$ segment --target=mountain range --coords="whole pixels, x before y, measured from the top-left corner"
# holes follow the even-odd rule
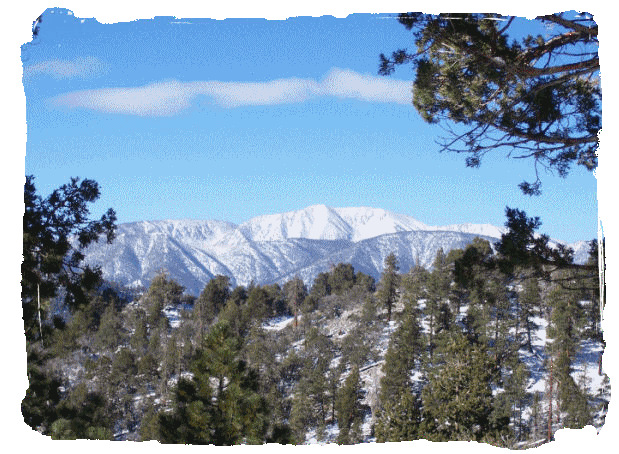
[[[411,217],[377,208],[358,207],[334,208],[323,205],[315,205],[296,211],[255,217],[239,225],[230,222],[214,220],[179,220],[147,221],[119,224],[114,242],[109,246],[104,240],[90,246],[85,252],[87,264],[100,266],[105,279],[129,286],[148,286],[152,278],[161,270],[165,270],[191,294],[198,295],[210,279],[217,275],[227,275],[233,285],[283,283],[296,276],[300,277],[310,286],[316,275],[339,263],[351,263],[355,269],[379,279],[385,257],[392,252],[397,256],[401,273],[407,272],[418,260],[423,267],[430,268],[438,249],[442,248],[446,253],[451,249],[464,247],[478,236],[495,243],[506,229],[486,224],[464,224],[444,226],[429,226]],[[570,245],[575,251],[575,261],[581,263],[587,259],[588,244],[582,241]]]

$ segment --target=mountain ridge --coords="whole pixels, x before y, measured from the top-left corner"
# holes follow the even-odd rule
[[[214,220],[180,220],[140,221],[118,225],[115,242],[109,246],[102,240],[85,250],[86,264],[101,266],[104,278],[128,286],[146,286],[157,273],[164,269],[191,293],[198,295],[209,280],[219,274],[229,276],[233,285],[282,283],[298,274],[310,286],[317,274],[340,262],[349,263],[356,269],[379,279],[385,256],[392,252],[398,256],[400,271],[404,273],[415,264],[416,256],[423,267],[430,267],[437,250],[442,247],[445,253],[452,249],[466,247],[477,235],[494,243],[506,229],[488,224],[457,224],[445,226],[429,226],[412,217],[377,208],[363,207],[332,208],[325,205],[313,205],[301,210],[258,216],[238,225],[228,221]],[[581,262],[586,244],[582,241],[574,255]]]

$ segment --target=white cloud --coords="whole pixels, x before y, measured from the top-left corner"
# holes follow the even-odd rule
[[[226,108],[255,105],[272,105],[304,102],[313,98],[331,96],[373,102],[407,104],[411,102],[411,82],[360,74],[353,71],[334,68],[320,81],[297,78],[279,79],[266,82],[237,82],[203,81],[190,82],[168,81],[156,83],[141,87],[129,88],[98,89],[67,93],[50,100],[53,105],[74,108],[84,108],[109,113],[116,113],[149,116],[164,116],[176,114],[189,107],[198,95],[212,98],[219,106]]]
[[[83,108],[108,113],[114,113],[144,116],[165,116],[174,115],[191,106],[192,93],[185,85],[176,81],[170,81],[151,84],[143,87],[131,88],[117,88],[79,91],[67,93],[50,99],[50,105],[72,108]]]
[[[57,80],[78,77],[84,78],[94,76],[105,72],[105,65],[98,59],[94,57],[86,57],[84,58],[78,58],[74,60],[49,60],[30,65],[24,66],[24,79],[28,80],[39,75],[45,75],[50,76]]]

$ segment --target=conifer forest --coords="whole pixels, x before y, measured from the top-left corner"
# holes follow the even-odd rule
[[[97,182],[74,179],[44,199],[37,193],[33,177],[28,177],[25,188],[24,245],[22,300],[27,348],[29,386],[22,404],[23,419],[33,429],[54,439],[157,440],[162,443],[233,445],[240,444],[333,442],[343,444],[412,440],[473,440],[513,449],[526,448],[551,440],[558,428],[602,427],[609,400],[610,384],[602,369],[601,303],[604,297],[598,271],[604,253],[595,240],[590,243],[590,258],[585,264],[575,265],[569,251],[549,247],[547,236],[535,234],[539,221],[518,210],[506,210],[508,232],[494,245],[478,237],[464,249],[438,250],[431,270],[417,266],[401,274],[395,253],[386,257],[382,275],[377,280],[341,262],[307,283],[296,277],[283,284],[232,286],[228,277],[220,275],[209,281],[198,297],[192,296],[163,269],[146,288],[126,288],[102,279],[99,270],[83,266],[81,248],[100,237],[113,241],[116,215],[111,209],[96,221],[88,220],[88,205],[99,196]]]

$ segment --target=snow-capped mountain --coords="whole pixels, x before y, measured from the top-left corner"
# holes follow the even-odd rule
[[[505,230],[491,225],[465,224],[439,227],[426,225],[411,217],[376,208],[332,208],[320,204],[296,211],[256,217],[240,225],[222,221],[171,220],[165,221],[145,221],[119,225],[114,243],[109,245],[102,241],[86,249],[86,263],[101,266],[104,278],[129,286],[147,285],[160,270],[164,269],[191,293],[198,295],[209,280],[219,274],[229,276],[233,285],[247,285],[252,281],[258,284],[283,283],[298,274],[309,285],[317,274],[338,263],[351,263],[354,268],[378,279],[383,268],[384,259],[391,251],[397,255],[401,272],[407,272],[419,259],[421,266],[430,267],[439,247],[446,251],[464,247],[478,235],[495,242]]]

